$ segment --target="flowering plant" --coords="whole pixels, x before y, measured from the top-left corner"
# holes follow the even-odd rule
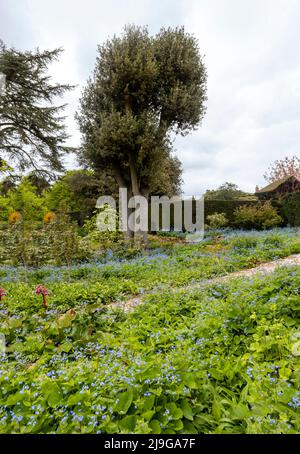
[[[12,212],[9,216],[9,221],[11,224],[15,224],[19,222],[20,221],[22,217],[20,212],[16,211]]]
[[[56,217],[55,213],[51,211],[47,212],[44,216],[43,219],[45,223],[50,223],[54,221]]]
[[[2,301],[3,297],[7,295],[7,293],[1,286],[0,289],[0,301]]]
[[[47,288],[41,284],[40,284],[36,286],[35,290],[35,294],[39,295],[40,293],[42,296],[42,303],[46,310],[48,307],[46,298],[49,294],[49,292]]]

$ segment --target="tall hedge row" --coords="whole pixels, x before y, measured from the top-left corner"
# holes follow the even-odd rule
[[[289,194],[283,197],[279,202],[279,209],[280,215],[284,218],[286,224],[292,226],[300,226],[300,192],[296,193]]]
[[[224,213],[229,222],[229,225],[233,224],[234,220],[234,212],[238,207],[248,205],[256,205],[257,201],[223,200],[205,200],[204,207],[204,214],[205,222],[207,222],[207,216],[211,215],[215,213]]]
[[[207,217],[216,213],[224,213],[228,221],[228,227],[237,227],[234,223],[234,213],[237,208],[243,206],[255,205],[262,202],[258,200],[205,200],[204,209],[204,220],[207,225]],[[292,193],[280,198],[276,198],[270,199],[273,206],[277,208],[279,215],[284,219],[284,225],[296,226],[300,226],[300,193]],[[77,221],[81,226],[88,213],[82,212],[69,213],[72,219]],[[172,205],[171,207],[170,216],[171,230],[173,230],[174,222],[174,213]],[[149,210],[148,214],[149,218],[149,229],[151,232],[151,209],[149,205]],[[194,203],[193,208],[193,222],[195,222],[195,218],[196,212]],[[160,213],[160,221],[161,219],[161,211]]]
[[[300,226],[300,192],[296,193],[288,194],[279,199],[275,198],[271,200],[272,205],[277,208],[278,212],[283,219],[285,224],[293,227]],[[234,217],[234,210],[240,206],[251,205],[259,203],[258,201],[242,201],[236,200],[226,201],[210,200],[206,200],[205,203],[205,221],[208,215],[215,213],[225,213],[226,217],[228,220],[230,226],[233,225]]]
[[[204,219],[207,224],[207,217],[215,213],[224,213],[228,221],[228,227],[236,227],[234,220],[234,213],[237,208],[243,206],[255,205],[262,202],[261,201],[249,200],[205,200],[204,207]],[[279,199],[275,198],[271,200],[272,205],[278,210],[278,214],[284,219],[284,225],[295,226],[300,226],[300,193],[295,193],[293,194],[289,194]],[[171,226],[171,230],[173,230],[174,220],[173,209],[171,208],[170,218]],[[195,204],[193,207],[193,222],[195,222]],[[150,217],[150,210],[149,212],[149,219]],[[150,218],[149,223],[150,225]]]

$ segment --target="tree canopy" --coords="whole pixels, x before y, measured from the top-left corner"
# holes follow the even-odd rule
[[[216,189],[212,190],[207,190],[204,195],[205,199],[210,200],[228,200],[243,199],[251,197],[251,195],[241,190],[236,184],[228,182],[226,182],[220,186]]]
[[[79,169],[67,172],[58,179],[48,190],[44,192],[45,199],[45,203],[51,210],[58,211],[62,210],[73,214],[81,224],[85,218],[92,215],[95,210],[96,202],[98,197],[103,194],[111,194],[117,197],[117,186],[112,177],[108,178],[101,174],[97,174],[90,170]]]
[[[65,105],[54,105],[54,99],[72,88],[71,85],[53,84],[47,74],[48,66],[59,57],[61,49],[41,51],[20,51],[13,48],[8,48],[0,40],[0,73],[5,74],[5,87],[0,96],[0,156],[2,160],[7,160],[12,165],[16,163],[21,170],[30,169],[50,169],[51,171],[62,170],[62,155],[70,149],[64,145],[68,137],[66,131],[62,114]]]
[[[281,159],[277,160],[269,167],[268,171],[264,174],[264,178],[270,183],[274,182],[280,179],[290,176],[294,176],[300,179],[300,158],[296,156],[290,157],[285,157]]]
[[[98,48],[98,54],[93,76],[89,80],[81,98],[80,110],[77,117],[82,135],[82,146],[80,152],[80,161],[95,169],[101,169],[114,176],[119,186],[128,188],[129,193],[134,195],[159,193],[172,194],[180,192],[181,181],[181,164],[172,154],[171,133],[186,134],[198,126],[205,112],[206,88],[206,70],[201,57],[196,39],[184,31],[184,28],[162,29],[155,37],[149,36],[147,28],[128,26],[121,37],[114,37]]]

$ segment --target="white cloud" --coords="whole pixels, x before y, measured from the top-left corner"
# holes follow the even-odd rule
[[[189,194],[201,185],[203,189],[207,187],[213,187],[225,181],[234,181],[246,190],[253,191],[256,184],[264,185],[262,175],[271,161],[287,155],[299,154],[300,88],[300,46],[297,37],[300,14],[300,5],[296,0],[278,1],[261,0],[249,1],[230,0],[225,2],[214,0],[195,0],[190,3],[185,19],[186,28],[196,35],[204,52],[208,71],[208,110],[202,128],[193,136],[193,152],[188,155],[188,163],[195,162],[192,172],[188,166],[185,177],[186,189]],[[212,164],[213,170],[208,165],[205,169],[197,157],[207,150],[207,137],[216,138],[211,148]]]
[[[185,193],[199,193],[207,188],[212,188],[226,181],[234,181],[246,190],[254,190],[255,184],[264,185],[262,175],[271,161],[287,155],[299,154],[300,92],[300,48],[299,35],[300,4],[298,0],[163,0],[110,0],[87,0],[83,3],[69,0],[54,0],[50,2],[36,0],[12,1],[0,5],[0,18],[2,37],[7,44],[22,48],[50,48],[62,46],[65,50],[58,64],[54,65],[51,70],[53,77],[62,82],[77,84],[77,88],[63,99],[70,104],[67,110],[69,131],[72,136],[71,145],[79,144],[80,137],[73,117],[83,85],[93,69],[97,46],[115,33],[119,34],[126,23],[148,24],[151,32],[155,33],[162,26],[185,25],[187,31],[194,33],[198,37],[201,51],[208,70],[208,110],[201,127],[188,137],[175,139],[175,147],[184,167]],[[69,166],[74,164],[73,158],[68,158]]]

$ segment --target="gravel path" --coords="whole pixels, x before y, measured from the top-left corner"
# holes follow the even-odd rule
[[[233,278],[244,277],[242,276],[248,277],[259,274],[266,274],[271,273],[278,268],[285,266],[300,266],[300,254],[295,254],[288,257],[264,263],[256,267],[235,272],[223,276],[201,281],[191,285],[176,288],[171,290],[174,292],[180,291],[186,289],[187,291],[195,289],[200,286],[204,284],[212,284],[216,282],[223,282]],[[126,312],[130,312],[137,306],[142,303],[143,296],[136,296],[126,301],[115,303],[110,306],[113,308],[121,308]]]
[[[205,282],[212,282],[225,281],[229,279],[237,277],[244,276],[248,277],[257,274],[265,274],[270,273],[280,267],[285,266],[293,266],[297,265],[300,266],[300,254],[295,254],[288,257],[264,263],[256,267],[235,272],[229,274],[224,276],[215,278]]]

